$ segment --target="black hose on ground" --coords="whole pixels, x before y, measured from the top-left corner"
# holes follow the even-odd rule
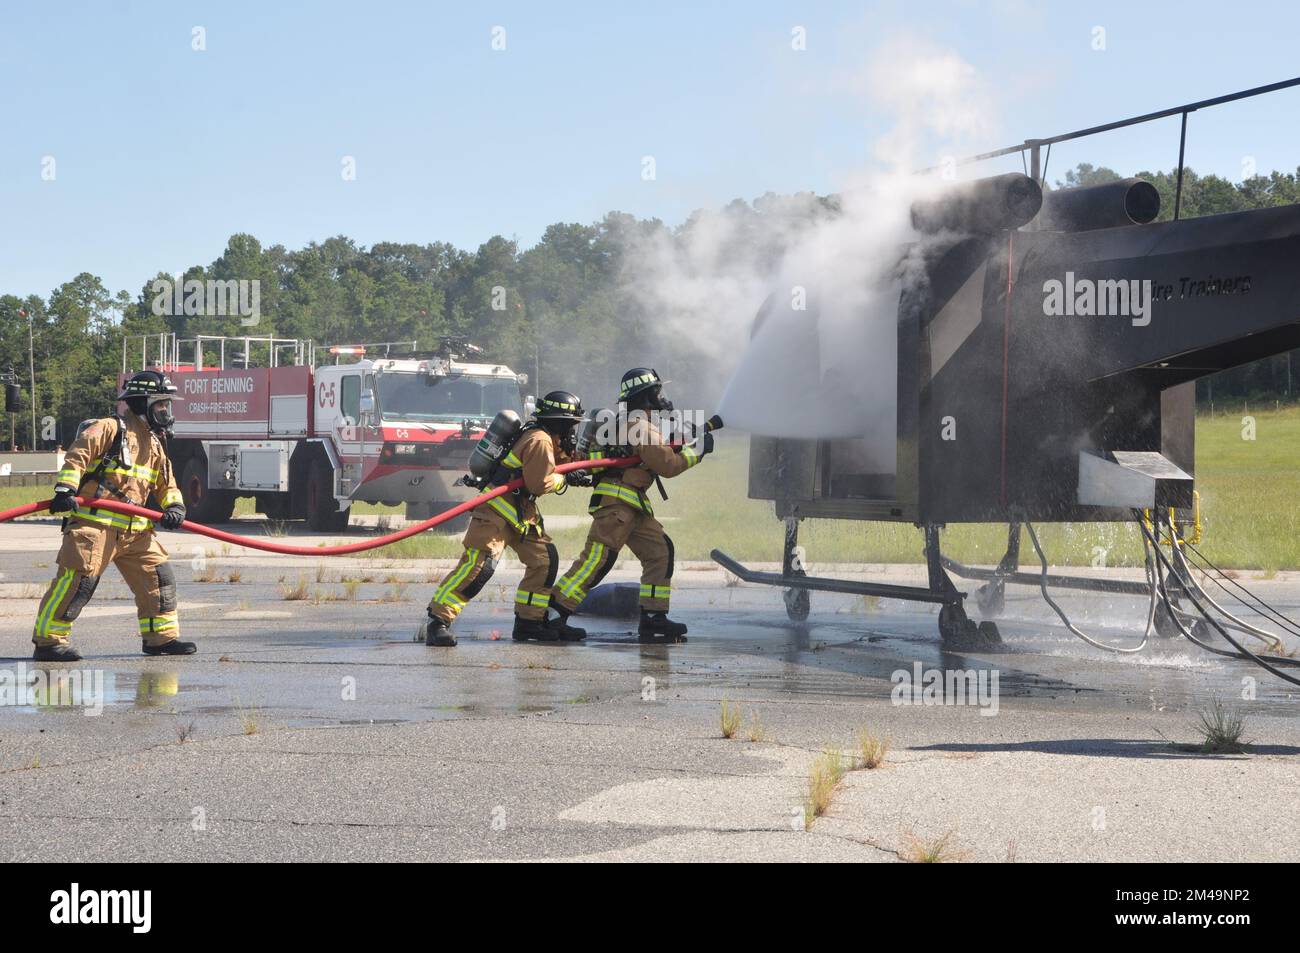
[[[1218,621],[1211,617],[1191,590],[1185,590],[1186,594],[1206,622],[1213,626],[1227,642],[1237,649],[1235,653],[1208,645],[1191,634],[1178,619],[1168,592],[1164,585],[1163,578],[1159,578],[1158,584],[1160,596],[1174,624],[1185,638],[1204,649],[1220,656],[1250,660],[1286,682],[1300,686],[1300,679],[1279,670],[1276,665],[1300,666],[1300,660],[1277,656],[1261,656],[1252,652],[1234,639]],[[1135,519],[1143,535],[1152,548],[1157,559],[1169,574],[1177,575],[1176,571],[1160,549],[1158,537],[1154,539],[1141,513],[1134,510]],[[1171,526],[1171,533],[1177,529]]]
[[[1183,541],[1181,546],[1191,551],[1197,559],[1216,574],[1215,583],[1227,593],[1227,588],[1221,580],[1225,580],[1263,608],[1264,612],[1240,596],[1234,595],[1237,600],[1258,614],[1288,629],[1290,634],[1300,637],[1300,625],[1229,576],[1219,567],[1213,563],[1189,542]]]
[[[1047,588],[1048,570],[1048,561],[1031,522],[1022,513],[1020,519],[1029,534],[1033,546],[1039,558],[1041,567],[1040,590],[1043,597],[1069,631],[1090,645],[1103,650],[1120,654],[1133,654],[1141,651],[1147,644],[1154,621],[1158,587],[1158,574],[1155,570],[1155,564],[1148,549],[1145,558],[1145,566],[1150,593],[1146,624],[1141,640],[1137,645],[1128,647],[1111,645],[1095,640],[1073,624],[1059,605],[1051,596]]]

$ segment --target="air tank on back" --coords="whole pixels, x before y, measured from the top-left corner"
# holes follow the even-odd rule
[[[593,449],[599,445],[598,438],[603,425],[613,420],[615,416],[613,411],[606,408],[592,408],[585,416],[578,426],[575,441],[575,459],[584,459],[588,457]]]
[[[506,454],[517,438],[523,427],[522,419],[511,409],[502,409],[494,418],[470,454],[468,465],[471,475],[478,480],[483,481],[490,479],[497,465]]]

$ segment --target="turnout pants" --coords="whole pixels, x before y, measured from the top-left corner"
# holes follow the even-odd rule
[[[623,545],[628,546],[642,565],[640,604],[643,609],[651,611],[668,611],[674,560],[673,544],[659,520],[639,509],[619,502],[602,506],[595,514],[583,551],[566,574],[557,582],[555,601],[567,611],[572,611],[612,568]]]
[[[179,635],[174,574],[167,560],[167,553],[151,529],[135,532],[84,524],[74,518],[69,520],[56,562],[58,572],[40,603],[32,640],[38,646],[67,642],[74,621],[89,601],[109,564],[115,564],[135,597],[140,635],[146,645],[158,645],[177,639]]]
[[[492,577],[504,548],[509,546],[525,566],[525,572],[515,596],[515,615],[526,620],[541,620],[545,618],[558,570],[558,552],[540,525],[526,524],[529,531],[522,533],[494,512],[474,513],[462,542],[464,552],[457,564],[438,586],[429,605],[429,615],[448,624],[455,620],[468,601],[476,596]]]

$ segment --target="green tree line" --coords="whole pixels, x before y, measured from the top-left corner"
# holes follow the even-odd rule
[[[677,228],[614,211],[595,224],[554,224],[530,249],[497,235],[470,252],[439,241],[426,245],[381,242],[366,248],[341,235],[293,251],[277,244],[266,248],[253,234],[234,234],[215,262],[189,267],[180,280],[258,280],[260,293],[258,325],[245,327],[238,316],[158,314],[154,281],[176,279],[160,272],[134,293],[106,288],[99,277],[84,271],[53,290],[48,297],[0,294],[0,373],[12,365],[24,390],[24,407],[5,439],[23,447],[65,445],[80,420],[107,413],[122,364],[124,338],[165,333],[308,338],[320,344],[415,340],[427,348],[444,335],[462,335],[482,347],[486,356],[534,376],[530,389],[574,388],[593,405],[611,399],[619,374],[632,364],[650,364],[679,382],[677,393],[717,392],[719,367],[688,338],[661,334],[642,297],[629,287],[627,276],[639,248],[686,248],[701,219],[695,215]],[[795,203],[769,194],[750,203],[738,200],[725,209],[733,226],[716,258],[762,264],[780,259],[779,238],[836,211],[834,196]],[[1190,217],[1300,202],[1300,174],[1274,172],[1235,182],[1185,169],[1181,216]],[[1201,399],[1291,399],[1290,354],[1218,374],[1198,384]],[[1120,178],[1116,171],[1080,163],[1056,186],[1073,187]],[[1162,218],[1172,217],[1175,172],[1140,173],[1162,192]],[[36,371],[35,394],[28,385],[29,333]],[[31,402],[35,402],[37,434],[31,434]],[[140,366],[133,349],[127,365]]]

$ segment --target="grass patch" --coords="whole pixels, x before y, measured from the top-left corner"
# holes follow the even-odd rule
[[[720,719],[720,726],[723,739],[730,739],[734,737],[741,726],[742,718],[739,706],[731,705],[724,696],[721,702]]]
[[[1250,746],[1242,740],[1245,725],[1242,717],[1237,713],[1229,709],[1216,698],[1210,706],[1199,713],[1199,720],[1196,728],[1203,738],[1198,750],[1210,754],[1235,754],[1246,753]]]
[[[836,791],[848,772],[863,769],[875,769],[884,763],[890,742],[864,728],[859,730],[852,751],[848,754],[837,748],[826,747],[814,761],[810,769],[804,805],[805,830],[810,830],[815,820],[827,811]]]
[[[246,706],[242,705],[237,696],[234,700],[234,705],[242,733],[247,737],[258,733],[261,727],[257,709],[253,705]]]
[[[750,742],[764,742],[767,738],[767,733],[762,723],[758,712],[756,710],[751,712],[749,724],[747,730],[747,737]]]
[[[228,573],[227,579],[228,583],[233,584],[239,583],[242,578],[242,572],[239,570],[233,570]]]
[[[889,747],[889,739],[881,737],[864,728],[859,730],[856,740],[856,758],[855,767],[861,769],[875,769],[884,763]]]
[[[348,601],[356,601],[358,597],[361,581],[360,579],[350,578],[342,581],[343,589],[343,598]]]
[[[409,583],[405,582],[399,582],[383,592],[380,597],[380,601],[386,603],[408,601],[409,598],[406,593]]]
[[[292,585],[281,585],[280,592],[283,600],[288,601],[302,601],[308,599],[308,587],[304,577],[300,575],[296,583]]]
[[[178,743],[183,744],[189,741],[193,735],[196,728],[196,722],[191,721],[185,724],[177,725],[175,729]]]
[[[958,847],[953,830],[936,837],[923,838],[911,832],[904,835],[902,845],[898,853],[900,859],[912,863],[932,863],[957,862],[966,859],[969,854]]]
[[[805,830],[810,830],[816,818],[822,816],[828,809],[835,793],[845,774],[844,756],[839,750],[826,748],[814,761],[809,773],[807,792],[804,805]]]

